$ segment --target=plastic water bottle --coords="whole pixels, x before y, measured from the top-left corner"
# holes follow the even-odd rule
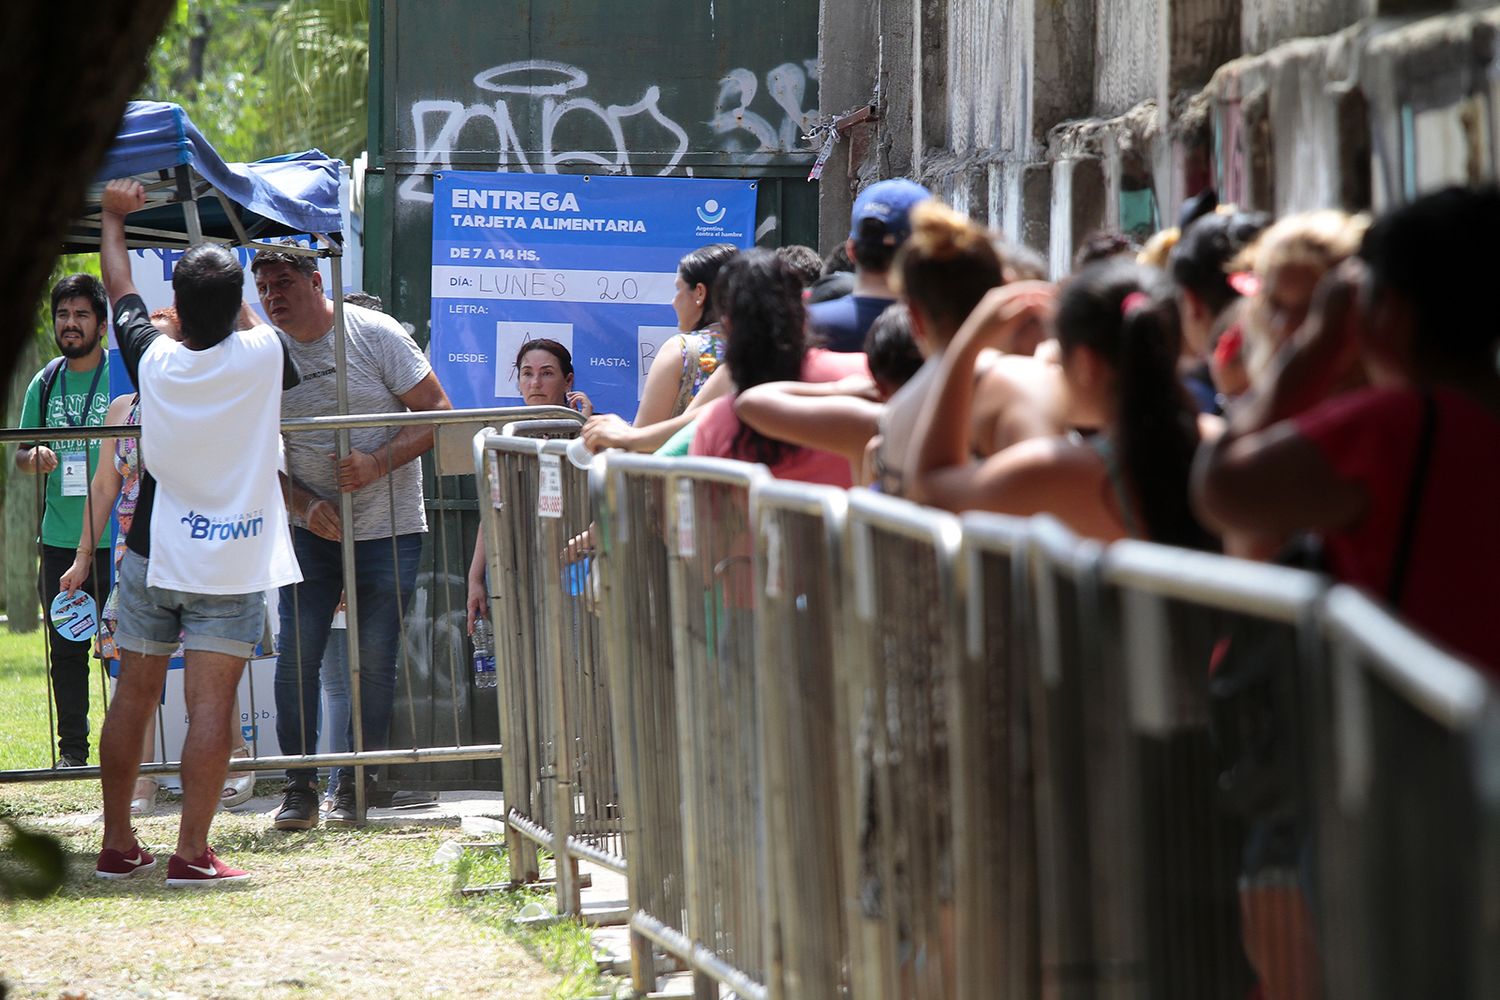
[[[496,665],[492,627],[486,617],[476,617],[472,634],[474,682],[476,688],[485,689],[492,689],[497,686]]]

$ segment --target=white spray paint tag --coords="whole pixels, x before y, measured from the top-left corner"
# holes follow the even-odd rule
[[[561,518],[563,502],[562,477],[559,455],[544,454],[540,456],[538,501],[537,508],[538,517]]]
[[[695,555],[695,508],[692,482],[680,479],[677,483],[676,505],[677,551],[679,556],[689,558]]]

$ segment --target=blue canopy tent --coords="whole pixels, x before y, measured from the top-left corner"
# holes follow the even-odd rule
[[[246,163],[226,163],[177,104],[136,100],[128,105],[114,141],[86,197],[84,214],[70,227],[62,249],[68,253],[96,252],[100,245],[102,187],[108,180],[133,176],[147,189],[147,206],[125,218],[126,245],[132,249],[186,249],[206,242],[271,250],[329,259],[332,289],[341,289],[342,223],[339,196],[341,162],[314,150]],[[350,451],[343,296],[334,294],[334,344],[338,416],[303,420],[298,423],[332,425],[338,457],[345,458]],[[353,545],[346,535],[343,555],[346,578],[353,579]],[[353,523],[350,493],[340,493],[340,513],[345,523]],[[350,646],[350,672],[358,674],[357,650]],[[312,235],[313,245],[285,239]],[[352,591],[348,605],[351,617],[357,612]]]
[[[87,199],[84,216],[71,226],[64,245],[64,252],[89,252],[99,249],[99,195],[108,179],[133,176],[147,188],[148,207],[127,217],[126,244],[132,248],[186,248],[204,241],[258,247],[283,237],[312,233],[324,248],[311,252],[330,257],[339,256],[341,227],[339,202],[340,162],[315,150],[247,163],[226,164],[177,104],[138,101],[130,103]]]

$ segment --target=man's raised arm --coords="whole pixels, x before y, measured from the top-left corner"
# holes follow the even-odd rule
[[[132,279],[124,232],[125,216],[144,207],[146,203],[145,189],[137,180],[127,178],[108,181],[104,189],[102,199],[101,238],[100,256],[102,280],[112,309],[124,296],[137,293]]]

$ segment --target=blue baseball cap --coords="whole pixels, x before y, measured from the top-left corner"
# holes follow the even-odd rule
[[[858,239],[861,221],[871,219],[881,222],[897,244],[904,242],[911,232],[909,213],[915,205],[933,197],[929,189],[909,179],[898,178],[878,182],[868,187],[858,195],[852,210],[850,239]]]

